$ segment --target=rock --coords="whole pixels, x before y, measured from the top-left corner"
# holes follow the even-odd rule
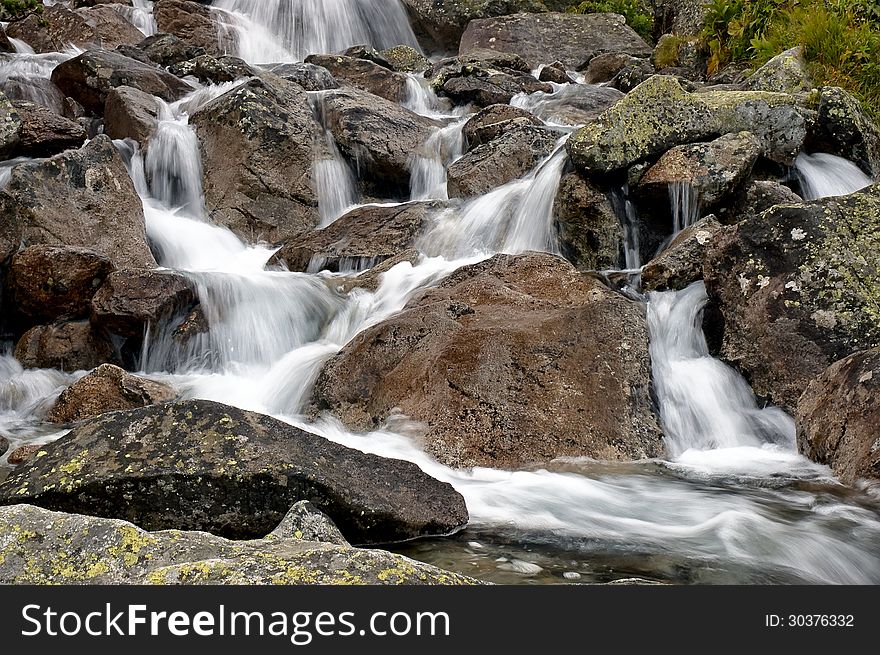
[[[786,186],[774,181],[754,180],[747,184],[742,193],[743,200],[739,207],[734,206],[739,215],[735,217],[738,221],[743,216],[756,216],[777,205],[802,203],[803,199]]]
[[[87,247],[107,256],[114,265],[153,267],[155,262],[147,244],[142,205],[121,157],[108,137],[100,135],[80,149],[67,151],[47,160],[22,163],[12,169],[9,181],[0,194],[0,260],[4,260],[20,248],[38,244]]]
[[[634,58],[632,62],[628,63],[616,73],[612,79],[608,82],[608,86],[624,93],[628,93],[651,77],[657,73],[654,67],[648,60],[642,60]],[[685,81],[678,79],[679,83],[688,90],[691,90]]]
[[[47,108],[59,115],[71,116],[65,111],[66,107],[65,97],[49,79],[45,78],[17,75],[9,75],[4,81],[0,81],[0,89],[10,101],[21,101],[34,102]]]
[[[0,160],[4,160],[10,158],[18,146],[20,140],[22,124],[21,118],[11,103],[4,94],[0,93]]]
[[[10,37],[22,40],[32,47],[36,53],[61,52],[71,45],[83,47],[98,43],[99,36],[95,28],[89,24],[84,17],[59,4],[43,8],[42,12],[32,14],[7,26],[6,33]]]
[[[569,153],[576,166],[585,171],[611,172],[660,154],[677,145],[703,141],[718,134],[751,130],[760,141],[765,155],[775,161],[791,163],[799,152],[806,136],[808,110],[798,105],[800,98],[786,94],[743,91],[715,91],[704,93],[687,93],[673,77],[657,75],[648,79],[590,123],[576,132],[568,142]]]
[[[161,66],[168,67],[207,54],[205,48],[187,42],[172,34],[164,33],[158,33],[143,39],[137,46],[149,59]]]
[[[293,505],[283,520],[269,535],[268,539],[294,539],[298,540],[333,544],[346,547],[348,543],[332,520],[308,501],[300,501]]]
[[[15,47],[8,37],[3,26],[0,24],[0,52],[7,53],[15,53]]]
[[[781,92],[790,94],[807,93],[813,89],[813,84],[804,59],[801,46],[787,50],[772,58],[748,77],[742,85],[745,89],[757,91]]]
[[[710,295],[718,304],[725,320],[722,356],[745,374],[758,394],[792,410],[808,384],[834,362],[853,353],[880,345],[880,305],[876,295],[880,280],[880,186],[873,186],[860,193],[799,204],[779,205],[727,229],[710,250],[705,267],[706,281]]]
[[[705,0],[652,0],[650,7],[654,8],[655,30],[659,29],[663,33],[670,32],[677,35],[692,35],[699,34],[705,25],[709,10],[710,3]]]
[[[667,199],[670,185],[683,184],[690,186],[701,209],[711,208],[726,200],[749,176],[762,151],[762,144],[749,131],[736,134],[727,134],[713,141],[673,147],[661,156],[657,163],[650,167],[638,183],[638,191],[648,197]]]
[[[565,84],[574,83],[574,81],[568,74],[563,64],[557,61],[552,64],[543,67],[539,75],[539,81],[546,82],[552,82],[558,84]]]
[[[470,118],[463,127],[463,133],[469,149],[491,142],[514,127],[525,125],[543,126],[543,122],[524,109],[520,109],[507,104],[494,104],[481,110]]]
[[[467,67],[462,70],[464,74],[452,77],[445,82],[442,87],[442,93],[458,104],[473,104],[484,107],[496,104],[508,104],[515,95],[522,93],[530,94],[539,91],[548,92],[552,91],[552,87],[545,83],[539,82],[529,74],[490,70],[476,69]]]
[[[537,94],[526,100],[527,106],[539,118],[550,123],[554,123],[572,126],[581,125],[591,122],[625,96],[619,91],[608,86],[578,84],[565,86],[551,95]]]
[[[103,363],[117,360],[112,344],[106,337],[95,330],[88,321],[73,321],[33,327],[23,335],[16,345],[14,356],[25,368],[55,368],[67,371],[89,370]]]
[[[159,31],[172,34],[192,46],[203,48],[208,55],[217,56],[236,51],[237,41],[234,31],[226,28],[220,21],[219,17],[202,4],[188,0],[156,0],[153,11]]]
[[[479,196],[507,183],[522,177],[535,168],[538,163],[550,155],[556,147],[560,134],[550,129],[527,124],[514,127],[489,143],[478,146],[450,165],[447,170],[447,185],[449,198]]]
[[[859,479],[880,480],[880,379],[880,348],[855,353],[833,364],[808,386],[797,405],[798,443],[800,452],[816,462],[828,465],[845,484],[852,484]]]
[[[88,316],[91,299],[106,277],[114,268],[107,256],[90,249],[80,247],[35,245],[19,251],[11,260],[7,291],[17,311],[30,319],[32,323],[51,322],[59,319],[82,318]]]
[[[858,100],[839,87],[823,87],[819,94],[818,115],[814,130],[808,135],[808,145],[814,151],[825,152],[843,157],[851,160],[876,179],[880,179],[880,130],[862,108]]]
[[[77,425],[69,434],[44,448],[46,454],[15,472],[0,486],[0,502],[21,502],[112,518],[122,518],[150,530],[182,529],[201,530],[230,538],[258,538],[275,528],[295,502],[307,500],[330,517],[351,543],[387,543],[422,536],[450,534],[465,524],[468,517],[463,498],[448,485],[429,477],[413,464],[358,452],[266,416],[207,401],[195,400],[110,413]]]
[[[607,196],[588,180],[576,172],[569,172],[561,178],[554,205],[560,245],[563,255],[580,270],[601,270],[616,269],[620,267],[624,236],[622,226]]]
[[[251,79],[205,105],[190,119],[200,141],[204,172],[206,206],[213,222],[224,225],[249,241],[282,241],[312,229],[318,223],[318,210],[312,170],[323,136],[302,87],[267,73],[261,78]],[[248,163],[241,166],[229,166],[232,161]]]
[[[323,229],[308,233],[284,246],[275,257],[286,263],[289,270],[315,272],[323,270],[338,272],[371,268],[413,246],[417,236],[428,228],[432,211],[441,207],[439,202],[417,202],[394,206],[376,206],[366,205],[352,210]]]
[[[52,423],[72,423],[96,417],[110,411],[128,410],[171,401],[178,395],[169,385],[130,374],[118,367],[110,364],[103,364],[63,391],[48,414],[47,420]]]
[[[143,337],[147,328],[160,326],[175,315],[188,313],[195,304],[195,295],[187,279],[176,273],[169,271],[138,269],[127,269],[112,272],[95,294],[91,302],[91,319],[94,324],[113,334],[136,339]]]
[[[346,278],[327,278],[329,284],[340,293],[349,293],[354,289],[359,288],[371,292],[377,291],[381,284],[384,274],[399,264],[409,263],[413,267],[422,259],[422,255],[414,248],[410,248],[393,257],[387,259],[370,269]]]
[[[95,43],[106,49],[112,49],[124,44],[133,45],[142,41],[144,37],[143,33],[139,30],[118,11],[113,6],[104,4],[77,10],[77,14],[83,17],[89,25],[93,26],[97,37]]]
[[[633,66],[643,69],[646,77],[654,73],[653,67],[648,59],[634,57],[625,53],[613,52],[598,55],[591,59],[584,75],[586,84],[598,84],[610,81],[625,68]]]
[[[279,77],[297,84],[307,91],[319,91],[339,88],[339,84],[326,68],[307,63],[285,63],[272,67],[272,72]]]
[[[372,429],[382,425],[391,414],[403,414],[424,425],[423,441],[428,452],[442,462],[455,467],[486,466],[517,469],[563,456],[583,456],[601,459],[637,459],[662,455],[663,445],[650,400],[650,362],[643,306],[618,295],[554,256],[533,253],[519,256],[500,256],[458,270],[433,289],[412,300],[401,313],[360,333],[322,369],[313,395],[313,413],[329,411],[353,429]]]
[[[9,440],[4,437],[0,435],[0,457],[6,454],[9,448]]]
[[[107,96],[103,113],[104,117],[104,131],[111,139],[119,139],[132,138],[140,144],[141,148],[145,148],[158,127],[158,106],[154,96],[134,88],[126,86],[121,86],[111,90]]]
[[[190,85],[164,70],[111,51],[91,50],[60,64],[53,70],[51,79],[66,95],[72,97],[88,110],[98,115],[102,112],[108,95],[112,89],[121,86],[128,86],[159,97],[168,102],[177,100],[193,90]]]
[[[311,55],[306,58],[306,62],[326,69],[337,80],[359,89],[381,97],[392,102],[399,103],[405,99],[407,83],[406,76],[388,69],[369,60],[338,55]]]
[[[235,81],[242,78],[259,76],[260,72],[242,59],[228,55],[216,57],[204,54],[187,61],[172,65],[168,70],[179,77],[192,76],[204,84],[218,84]]]
[[[48,157],[70,148],[77,148],[82,145],[86,138],[86,132],[80,124],[67,119],[40,105],[24,101],[14,101],[13,105],[21,121],[20,139],[15,149],[15,155],[26,157]]]
[[[379,185],[385,192],[384,197],[392,196],[396,193],[405,197],[409,196],[410,157],[420,150],[437,125],[434,121],[416,114],[396,104],[355,88],[325,91],[320,103],[325,124],[335,138],[340,149],[349,159],[359,163],[358,170],[368,183]]]
[[[10,452],[7,458],[7,463],[14,466],[18,466],[30,460],[42,449],[41,445],[28,444],[21,446]]]
[[[399,45],[381,51],[380,54],[391,66],[393,70],[403,73],[422,73],[431,67],[431,62],[420,52],[411,46],[405,45]]]
[[[0,584],[127,584],[320,585],[343,584],[382,585],[442,585],[479,584],[476,580],[385,551],[354,548],[344,544],[323,543],[273,535],[252,541],[233,541],[202,532],[169,531],[150,533],[124,521],[48,511],[31,505],[18,504],[0,509]]]
[[[460,55],[482,49],[516,53],[535,67],[541,63],[560,61],[568,70],[579,70],[587,65],[594,56],[610,52],[621,52],[635,56],[648,57],[651,53],[651,47],[626,24],[622,16],[615,14],[589,14],[583,15],[560,13],[530,14],[521,13],[515,15],[470,21],[463,35],[460,47]]]
[[[722,226],[713,215],[709,215],[681,231],[670,243],[668,247],[643,267],[641,279],[643,291],[681,290],[703,278],[703,262],[709,249],[721,238]]]

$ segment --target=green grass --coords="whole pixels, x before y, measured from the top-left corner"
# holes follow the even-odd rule
[[[30,13],[42,11],[43,7],[42,0],[0,0],[0,14],[6,20],[14,20],[25,16]]]
[[[624,16],[628,25],[646,40],[650,41],[653,27],[653,18],[644,0],[587,0],[570,9],[571,13],[587,14],[592,13],[615,13]]]
[[[866,110],[876,119],[880,118],[880,4],[875,0],[713,0],[702,37],[709,52],[709,74],[732,62],[745,62],[758,67],[777,54],[792,47],[801,46],[811,74],[816,84],[840,86],[859,98]]]

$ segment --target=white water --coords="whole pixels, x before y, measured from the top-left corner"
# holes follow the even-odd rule
[[[673,236],[697,222],[700,216],[699,192],[688,182],[675,182],[670,184],[668,189],[673,218]]]
[[[454,120],[447,126],[434,132],[425,143],[420,151],[412,156],[410,163],[411,174],[410,181],[410,200],[448,200],[447,179],[447,168],[464,154],[464,142],[463,129],[466,119]]]
[[[157,31],[157,26],[156,21],[153,15],[153,0],[132,0],[131,6],[121,5],[114,5],[114,8],[146,36],[154,35]]]
[[[812,200],[825,197],[847,195],[873,184],[873,180],[868,176],[855,164],[843,158],[825,153],[810,154],[802,153],[797,158],[795,164],[795,171],[801,182],[803,196],[805,200]]]

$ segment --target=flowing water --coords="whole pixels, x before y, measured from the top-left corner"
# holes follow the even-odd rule
[[[852,193],[872,184],[873,180],[868,176],[855,164],[841,157],[825,153],[817,153],[811,154],[801,153],[795,163],[795,173],[801,184],[803,198],[809,200],[830,196],[837,196]]]
[[[183,273],[197,289],[210,330],[182,344],[173,337],[174,325],[154,326],[146,338],[140,364],[142,371],[175,384],[184,397],[206,398],[269,414],[352,448],[414,462],[432,476],[451,483],[466,499],[471,519],[465,532],[450,538],[424,540],[399,547],[403,553],[492,581],[548,583],[610,581],[629,577],[687,583],[880,583],[880,501],[870,491],[840,485],[827,468],[811,463],[795,452],[793,420],[779,409],[761,406],[740,374],[710,356],[700,324],[706,291],[701,282],[682,291],[650,294],[646,301],[656,397],[668,452],[667,459],[624,463],[562,458],[529,470],[453,469],[433,461],[411,437],[417,429],[405,416],[390,416],[383,429],[365,434],[352,433],[331,417],[308,421],[303,415],[320,367],[358,333],[401,310],[410,298],[458,268],[501,252],[558,251],[552,205],[567,161],[564,146],[571,126],[559,119],[560,140],[555,151],[526,176],[469,201],[448,203],[417,244],[422,255],[415,263],[401,262],[382,275],[377,290],[340,291],[333,275],[293,273],[267,267],[275,248],[244,242],[226,228],[211,224],[204,207],[198,144],[187,120],[200,106],[234,85],[205,87],[173,105],[161,104],[161,124],[144,155],[133,141],[117,141],[143,203],[148,234],[160,265]],[[399,1],[220,0],[214,4],[233,24],[258,26],[240,43],[241,53],[257,64],[271,52],[293,59],[366,41],[378,47],[415,42]],[[61,433],[40,423],[55,396],[78,376],[51,371],[24,371],[8,353],[0,358],[0,432],[18,442],[52,440]],[[438,119],[439,128],[412,161],[411,197],[445,199],[446,168],[461,154],[462,111],[444,106],[418,86],[406,101],[412,109]],[[359,201],[351,171],[328,136],[329,159],[315,160],[322,225]],[[823,196],[836,176],[850,189],[864,181],[838,161],[814,157],[798,161],[798,172]],[[622,193],[614,195],[627,232],[626,267],[636,271],[642,263],[636,238],[637,217]],[[549,100],[544,93],[531,104],[538,108]]]

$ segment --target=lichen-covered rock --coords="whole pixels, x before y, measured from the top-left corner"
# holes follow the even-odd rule
[[[851,160],[876,179],[880,179],[880,130],[865,112],[857,99],[839,87],[823,87],[820,92],[818,106],[818,115],[814,128],[809,135],[808,142],[812,150],[838,155]]]
[[[450,198],[479,196],[525,175],[553,152],[561,134],[547,128],[528,124],[513,127],[494,140],[474,148],[447,168],[447,187]]]
[[[120,155],[107,136],[99,135],[82,148],[67,151],[49,159],[22,163],[12,169],[8,184],[0,193],[0,260],[4,260],[20,248],[40,244],[90,248],[108,257],[114,265],[154,267],[155,261],[148,246],[142,204]]]
[[[204,54],[189,60],[175,64],[169,67],[169,71],[179,77],[193,76],[204,84],[219,84],[230,82],[249,77],[260,76],[260,71],[241,59],[230,55],[214,56]]]
[[[562,254],[580,270],[605,270],[620,268],[623,243],[623,228],[606,194],[577,172],[571,171],[561,178],[554,205]]]
[[[336,80],[394,102],[399,103],[405,99],[407,80],[405,75],[398,73],[366,59],[336,55],[311,55],[306,58],[306,62],[327,69]]]
[[[71,45],[82,47],[98,43],[99,39],[97,32],[83,17],[60,4],[56,4],[39,13],[33,13],[10,24],[6,30],[7,35],[25,42],[38,53],[61,52]]]
[[[82,370],[90,370],[103,363],[116,361],[116,353],[112,343],[105,335],[99,332],[87,321],[71,321],[33,327],[22,336],[17,343],[14,354],[16,359],[26,368],[53,368],[71,372]]]
[[[746,184],[740,195],[742,199],[740,203],[735,202],[731,208],[724,208],[727,220],[723,222],[735,222],[747,216],[756,216],[776,205],[802,203],[803,199],[788,187],[778,182],[770,180],[754,180]]]
[[[861,478],[880,480],[880,348],[855,353],[833,364],[807,387],[797,406],[798,442],[800,452],[814,461],[828,465],[844,483],[850,484]]]
[[[313,542],[328,543],[347,547],[348,543],[332,520],[308,501],[300,501],[293,505],[283,520],[267,538],[272,539],[294,539]]]
[[[19,143],[21,130],[21,119],[10,101],[5,94],[0,93],[0,159],[9,159]]]
[[[166,384],[133,375],[114,365],[104,364],[80,379],[63,391],[49,412],[47,420],[53,423],[71,423],[95,417],[110,411],[127,410],[172,401],[177,395],[173,388]]]
[[[792,410],[809,382],[834,362],[854,352],[880,346],[880,300],[876,294],[880,286],[880,186],[872,186],[860,193],[799,204],[781,204],[725,230],[708,254],[705,269],[707,288],[719,305],[724,319],[724,341],[721,355],[745,373],[756,393]]]
[[[745,89],[757,91],[781,92],[790,94],[807,93],[813,89],[812,80],[808,71],[801,47],[797,47],[785,51],[771,59],[747,78],[742,84]]]
[[[449,485],[431,478],[413,464],[358,452],[272,418],[207,401],[195,400],[109,413],[80,424],[59,440],[44,447],[35,460],[16,470],[0,487],[0,504],[24,502],[55,509],[128,520],[146,529],[197,529],[232,538],[259,538],[274,529],[296,501],[308,500],[332,519],[351,543],[387,543],[423,536],[448,534],[464,526],[468,517],[463,498]]]
[[[7,290],[16,310],[33,322],[50,322],[63,318],[80,318],[88,316],[91,299],[113,267],[108,257],[93,250],[79,247],[36,245],[20,250],[11,260]]]
[[[418,585],[425,584],[478,584],[475,580],[385,551],[353,548],[345,544],[327,543],[274,535],[250,541],[231,541],[208,533],[177,531],[147,532],[125,521],[49,511],[35,506],[19,504],[0,508],[0,584],[229,584],[250,585],[281,584],[285,585],[340,584]]]
[[[709,11],[709,3],[705,0],[652,0],[651,5],[654,11],[655,25],[661,28],[662,32],[670,32],[677,35],[692,35],[699,34],[703,28]]]
[[[458,467],[481,466],[517,468],[563,456],[586,456],[601,459],[637,459],[662,455],[662,439],[650,401],[650,363],[644,307],[619,295],[558,257],[535,253],[518,256],[500,256],[458,270],[436,287],[413,299],[401,313],[362,332],[324,366],[313,392],[313,412],[329,411],[357,430],[380,427],[391,415],[401,413],[423,425],[422,440],[428,452],[446,464]]]
[[[393,70],[403,73],[422,73],[431,67],[431,63],[421,52],[409,45],[398,45],[381,51],[380,54],[389,64]]]
[[[514,15],[474,20],[469,23],[462,37],[459,53],[464,55],[477,50],[488,50],[517,53],[535,69],[538,65],[559,61],[569,70],[579,70],[585,66],[594,55],[612,52],[621,52],[635,56],[649,57],[652,48],[625,23],[624,17],[616,14],[600,13],[583,15],[564,13],[548,13],[538,14],[520,13]]]
[[[643,290],[651,291],[681,290],[703,278],[703,262],[707,252],[720,237],[722,232],[722,226],[713,215],[709,215],[683,230],[672,240],[667,248],[643,267],[641,277]]]
[[[312,229],[318,223],[318,208],[313,176],[313,164],[323,139],[322,131],[314,117],[306,94],[300,86],[266,72],[261,78],[254,78],[211,101],[192,116],[191,120],[200,141],[204,172],[206,206],[213,222],[224,225],[249,241],[278,242]],[[230,162],[242,162],[232,167]]]

